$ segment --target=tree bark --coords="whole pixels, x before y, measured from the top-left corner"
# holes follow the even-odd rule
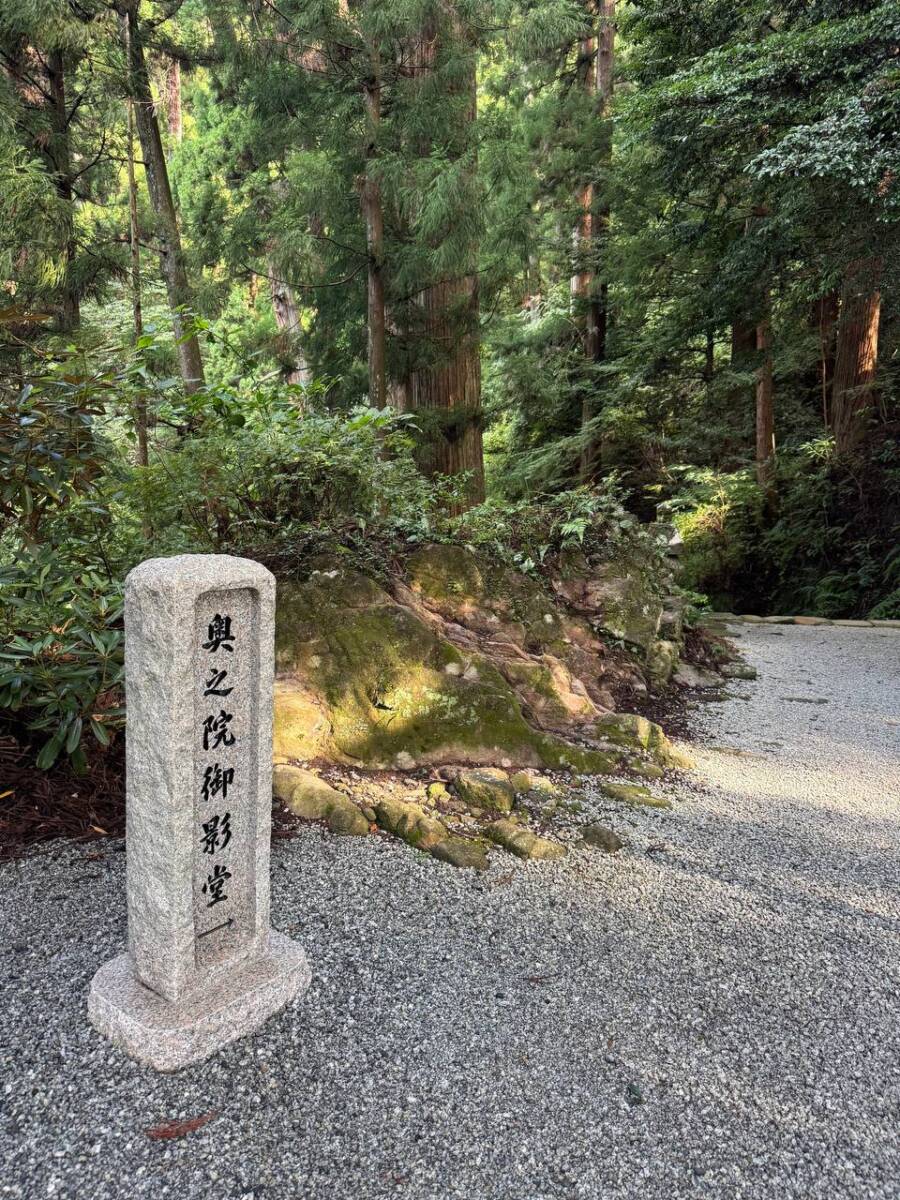
[[[134,334],[136,342],[142,335],[143,331],[140,248],[140,234],[138,216],[136,177],[134,166],[134,104],[129,100],[127,118],[127,170],[129,201],[130,231],[131,285]],[[135,423],[137,439],[137,465],[145,467],[149,464],[148,441],[148,418],[146,396],[142,393],[135,403]]]
[[[183,125],[181,79],[181,68],[178,59],[172,59],[168,64],[166,71],[166,105],[168,129],[169,134],[174,142],[179,143],[183,140]]]
[[[770,318],[767,312],[756,328],[756,349],[761,358],[756,370],[756,474],[759,485],[768,491],[772,487],[774,459],[774,404],[771,324]]]
[[[298,340],[301,327],[294,293],[290,286],[278,277],[278,268],[270,258],[268,265],[271,297],[276,323],[280,333],[280,344],[279,348],[289,363],[284,372],[286,381],[290,384],[305,386],[309,384],[311,377],[309,367]]]
[[[65,268],[59,319],[60,332],[71,332],[80,325],[80,301],[72,272],[77,252],[74,223],[74,195],[68,108],[66,100],[65,65],[62,51],[54,50],[48,57],[46,71],[52,102],[52,117],[53,135],[50,149],[55,190],[64,204],[66,228],[64,252]]]
[[[608,280],[597,278],[595,267],[600,243],[607,237],[610,218],[610,206],[605,196],[598,199],[592,184],[582,187],[579,197],[580,213],[576,229],[576,264],[580,266],[572,280],[572,299],[585,307],[584,352],[588,361],[598,363],[605,360],[608,328]],[[597,36],[582,40],[580,51],[585,90],[596,97],[599,119],[604,125],[601,161],[608,169],[611,161],[612,142],[609,118],[614,86],[615,26],[616,0],[599,0]],[[584,443],[580,458],[579,473],[583,482],[589,481],[595,471],[600,449],[598,439],[591,435]],[[590,388],[583,394],[581,419],[582,429],[586,429],[594,415],[594,398]]]
[[[832,426],[837,454],[846,455],[856,450],[865,433],[867,421],[875,401],[875,378],[878,361],[878,339],[881,307],[880,280],[883,263],[880,257],[868,257],[852,261],[846,270],[841,295],[832,390]]]
[[[423,288],[417,297],[416,308],[427,362],[411,371],[407,385],[398,398],[405,409],[430,414],[431,420],[422,422],[424,439],[419,458],[423,470],[429,475],[470,476],[465,506],[481,502],[485,496],[482,432],[479,295],[477,272],[477,244],[469,246],[467,265],[456,278],[440,279]],[[463,153],[469,142],[469,132],[476,115],[476,78],[474,52],[463,85],[468,101],[462,127],[455,130],[453,139]],[[415,70],[423,75],[433,71],[437,54],[437,35],[435,29],[425,29],[415,48]],[[459,22],[454,13],[457,35],[462,40]],[[431,147],[424,145],[421,152],[428,154]]]
[[[819,298],[813,305],[812,321],[818,336],[819,346],[819,358],[816,370],[816,387],[821,397],[823,420],[824,427],[829,428],[831,423],[830,405],[835,363],[835,342],[836,328],[839,311],[839,295],[835,290]]]
[[[178,222],[143,49],[140,26],[137,18],[138,0],[129,0],[118,9],[122,15],[130,85],[150,198],[159,227],[161,268],[173,321],[179,364],[185,391],[189,395],[195,393],[205,382],[199,342],[195,333],[185,334],[184,313],[191,309],[192,296],[188,281]]]
[[[361,196],[366,232],[368,263],[367,286],[367,330],[369,401],[373,407],[380,409],[387,405],[385,292],[384,287],[384,218],[380,185],[375,171],[378,149],[378,135],[381,118],[381,75],[378,47],[373,45],[371,52],[372,71],[364,86],[364,97],[369,129],[366,150],[366,167]]]

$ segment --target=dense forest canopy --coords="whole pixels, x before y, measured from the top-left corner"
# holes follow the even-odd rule
[[[33,707],[53,735],[45,762],[82,737],[73,697],[89,695],[95,737],[109,736],[96,714],[120,678],[119,590],[124,573],[146,554],[226,548],[293,570],[327,538],[377,558],[423,535],[492,541],[530,569],[557,536],[577,536],[624,505],[642,520],[675,519],[685,540],[683,583],[715,604],[849,616],[900,617],[898,370],[900,259],[900,7],[875,0],[787,0],[782,3],[658,0],[4,0],[0,21],[0,566],[6,593],[0,703]]]

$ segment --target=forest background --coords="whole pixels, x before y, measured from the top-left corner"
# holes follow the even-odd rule
[[[636,520],[674,520],[685,541],[681,584],[716,607],[900,618],[898,385],[900,181],[900,7],[866,0],[751,2],[660,0],[166,0],[4,0],[0,21],[0,552],[0,707],[26,721],[42,768],[66,753],[83,766],[85,733],[105,745],[121,719],[121,579],[148,554],[220,550],[259,557],[282,575],[300,571],[324,545],[338,545],[376,570],[421,540],[450,539],[481,546],[530,572],[565,544],[614,538]]]

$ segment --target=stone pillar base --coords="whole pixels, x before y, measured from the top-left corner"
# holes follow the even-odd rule
[[[161,997],[136,980],[130,955],[124,953],[100,967],[92,981],[88,1002],[88,1015],[95,1028],[134,1059],[159,1071],[172,1071],[205,1060],[227,1044],[256,1030],[261,1024],[307,988],[311,975],[306,955],[299,945],[276,931],[271,931],[268,952],[237,964],[232,972],[213,979],[185,999],[173,1002]]]

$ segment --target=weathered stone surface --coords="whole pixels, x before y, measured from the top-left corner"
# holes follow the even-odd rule
[[[758,677],[756,669],[748,664],[740,662],[727,662],[722,664],[720,670],[723,677],[730,679],[754,680]]]
[[[799,615],[794,617],[794,624],[798,625],[813,626],[830,624],[831,622],[826,618],[814,616]]]
[[[430,850],[448,838],[448,832],[445,825],[436,817],[428,813],[419,805],[391,797],[385,797],[378,802],[375,807],[378,825],[405,841],[410,845],[423,850]]]
[[[702,688],[716,686],[720,683],[719,677],[711,671],[687,662],[682,661],[678,665],[673,675],[673,681],[682,686],[696,688]]]
[[[558,796],[562,789],[553,781],[545,776],[539,775],[532,772],[521,771],[510,775],[510,782],[516,794],[539,793],[548,796]]]
[[[567,852],[563,845],[538,836],[528,829],[509,819],[501,819],[491,824],[486,831],[491,839],[516,856],[525,859],[534,859],[549,860],[563,857]]]
[[[600,790],[610,798],[627,804],[663,808],[670,808],[672,804],[668,800],[653,796],[649,790],[639,785],[605,782],[600,785]]]
[[[651,643],[646,652],[646,671],[649,683],[654,690],[660,690],[668,684],[679,660],[679,648],[673,641],[660,638]]]
[[[663,610],[661,615],[658,633],[660,638],[678,643],[682,641],[684,633],[684,615],[687,603],[683,596],[672,595],[665,598]]]
[[[614,854],[623,848],[624,842],[614,831],[599,823],[592,823],[582,828],[582,837],[586,844],[610,854]]]
[[[431,849],[431,854],[436,858],[458,868],[466,868],[478,870],[485,870],[488,866],[488,858],[486,849],[482,842],[467,838],[450,836],[439,842]]]
[[[252,1029],[259,1014],[283,1003],[299,985],[301,952],[269,958],[269,855],[272,785],[273,576],[257,563],[229,556],[188,555],[146,561],[128,575],[125,589],[126,687],[129,722],[127,749],[127,877],[130,953],[97,972],[88,1010],[119,1043],[134,1048],[132,1024],[148,1016],[142,993],[150,995],[159,1033],[148,1052],[159,1066],[183,1051],[166,1046],[166,1015],[200,1014],[204,1003],[229,1006],[235,1023],[229,1039]],[[268,981],[260,998],[254,978],[260,970]],[[178,1046],[190,1041],[191,1030],[179,1030]],[[244,978],[244,994],[231,991],[237,978]]]
[[[315,759],[327,751],[331,732],[331,723],[323,705],[306,692],[298,689],[286,681],[276,681],[274,695],[273,760],[277,763],[290,759],[307,760]]]
[[[132,1058],[159,1071],[169,1072],[203,1061],[227,1045],[258,1028],[265,1021],[307,989],[312,975],[305,953],[297,943],[272,930],[265,946],[254,956],[239,963],[232,973],[217,978],[213,987],[170,1002],[137,981],[134,961],[127,952],[109,961],[95,975],[88,998],[88,1016],[96,1029]]]
[[[310,771],[292,766],[280,765],[273,769],[273,793],[288,809],[301,818],[313,820],[325,819],[333,805],[345,799],[342,793]]]
[[[561,660],[550,654],[543,654],[539,661],[529,662],[512,660],[502,664],[502,673],[515,688],[524,705],[532,722],[541,729],[562,732],[595,719],[600,710],[588,695],[584,684],[576,678]]]
[[[461,771],[455,783],[455,788],[458,796],[467,806],[502,812],[511,811],[515,797],[515,789],[505,771],[492,768],[484,768],[477,770]]]
[[[491,763],[508,756],[516,763],[539,765],[557,746],[527,724],[514,691],[492,663],[474,660],[441,636],[410,609],[399,606],[383,592],[372,592],[364,577],[344,570],[338,578],[311,579],[309,583],[280,586],[276,648],[277,664],[283,687],[315,695],[330,715],[328,755],[332,760],[383,768],[398,766],[398,755],[409,755],[409,762],[423,765],[450,762]],[[362,606],[347,575],[356,579],[368,603]],[[278,743],[282,752],[291,756],[293,748],[285,737]],[[275,703],[284,704],[284,689]]]
[[[445,801],[449,798],[450,793],[446,783],[442,781],[435,781],[428,784],[426,790],[427,797],[432,803],[436,803]]]
[[[339,801],[335,802],[328,811],[327,822],[329,830],[337,835],[356,836],[366,836],[369,832],[369,822],[357,806],[347,797],[341,796]]]
[[[604,716],[597,723],[597,733],[616,744],[640,747],[650,753],[662,765],[688,769],[693,765],[692,760],[685,754],[675,748],[666,736],[660,726],[639,714],[621,713],[612,713]],[[640,765],[636,764],[634,768],[640,770]]]

